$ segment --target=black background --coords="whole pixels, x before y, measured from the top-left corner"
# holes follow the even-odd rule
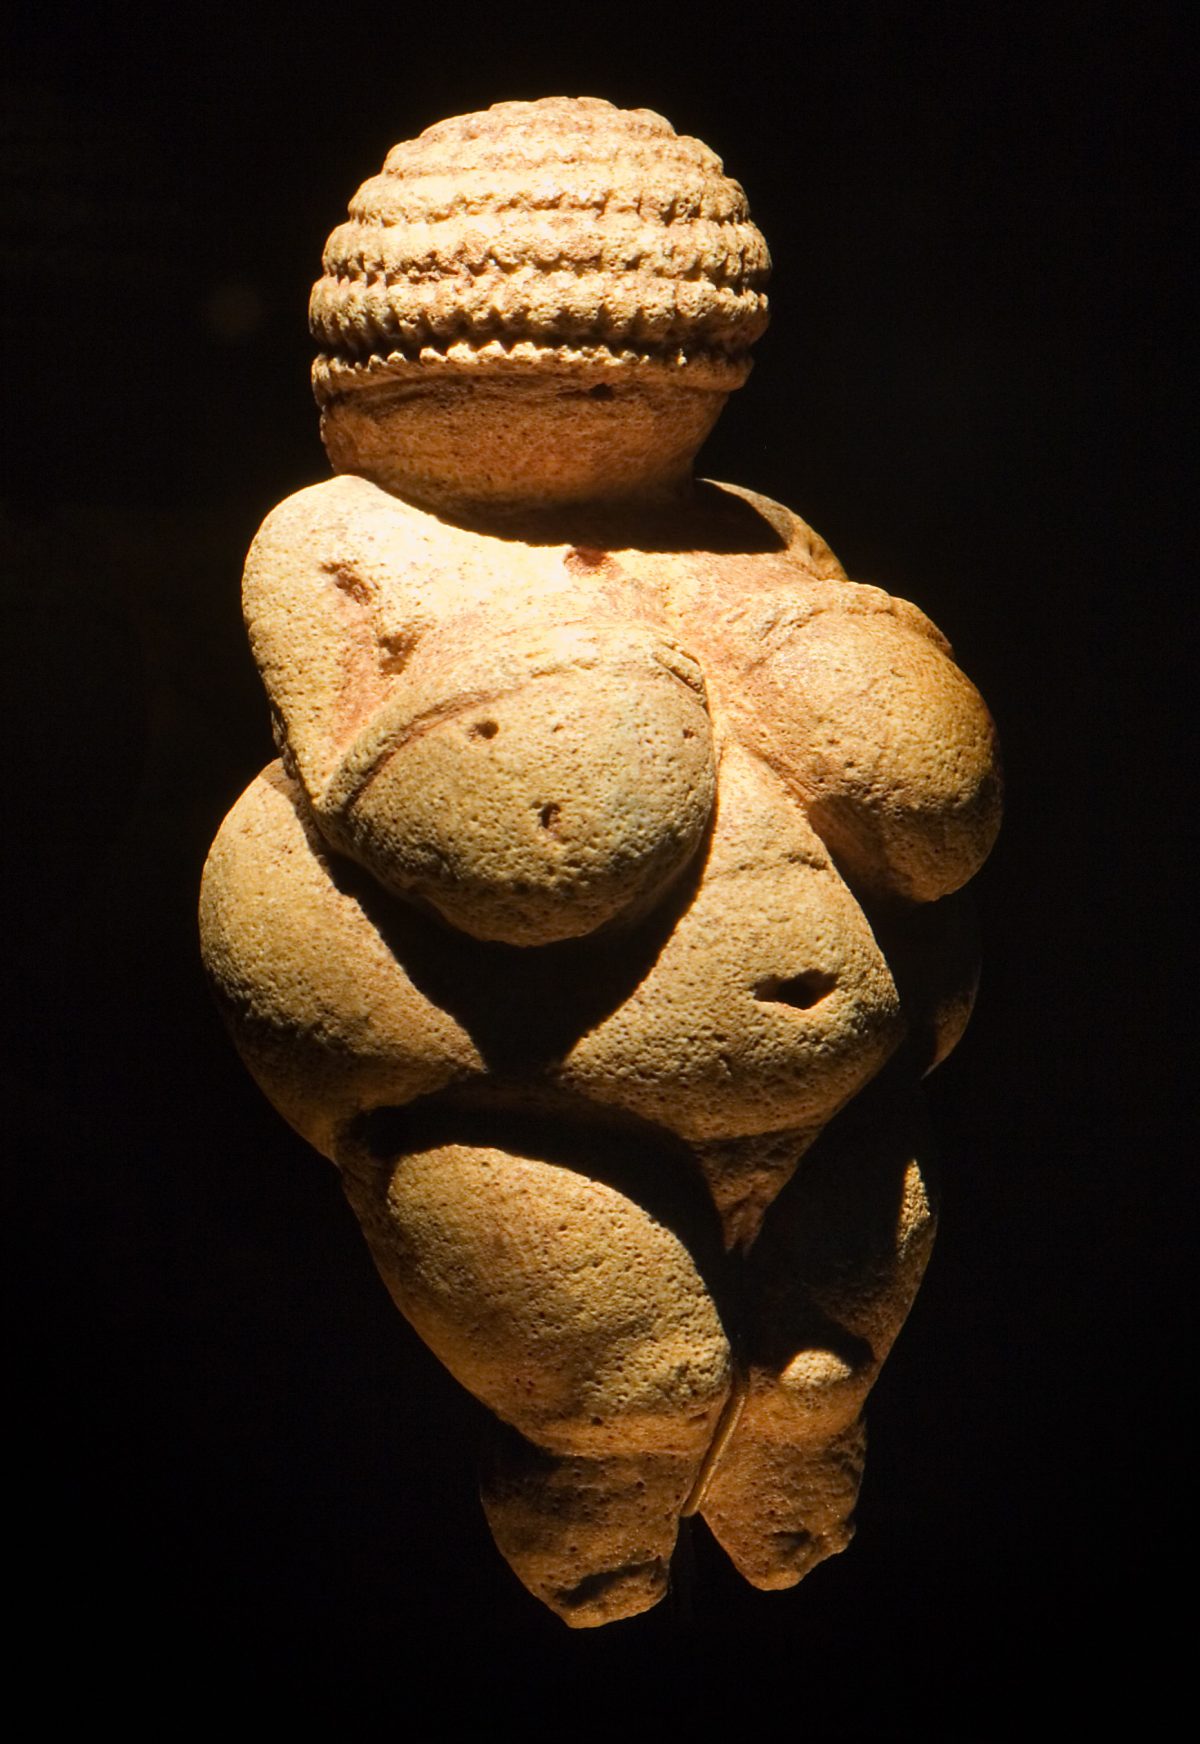
[[[1149,1727],[1184,1653],[1173,1589],[1191,1481],[1183,1444],[1185,1250],[1194,1148],[1184,1123],[1187,798],[1182,724],[1193,708],[1184,575],[1183,36],[1170,6],[831,4],[691,15],[682,7],[292,8],[183,4],[28,9],[4,94],[5,542],[7,833],[17,878],[7,901],[11,1219],[20,1399],[9,1438],[27,1469],[7,1490],[13,1535],[29,1546],[14,1583],[47,1713],[331,1717],[346,1736],[383,1721],[416,1738],[785,1729],[801,1737],[1018,1738],[1132,1715]],[[676,1592],[647,1618],[575,1636],[526,1596],[494,1553],[473,1492],[477,1413],[391,1309],[330,1170],[283,1127],[241,1069],[207,1000],[194,941],[198,872],[220,816],[273,751],[237,605],[241,556],[270,506],[326,471],[308,390],[305,303],[324,237],[393,141],[500,98],[564,93],[653,107],[720,150],[772,245],[774,324],[701,465],[792,504],[826,535],[853,575],[915,599],[948,634],[1000,723],[1011,794],[1005,834],[979,882],[986,974],[972,1031],[930,1088],[948,1178],[940,1245],[918,1304],[872,1400],[872,1451],[855,1545],[790,1594],[761,1595],[742,1585],[697,1523]]]

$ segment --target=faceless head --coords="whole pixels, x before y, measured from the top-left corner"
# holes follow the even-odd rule
[[[648,110],[622,111],[599,99],[558,99],[508,103],[441,123],[390,151],[382,172],[361,187],[324,251],[324,275],[313,290],[309,320],[321,350],[313,370],[324,440],[335,470],[359,473],[430,506],[495,507],[655,494],[677,488],[730,392],[750,373],[749,349],[765,327],[768,253],[741,191],[711,151]]]

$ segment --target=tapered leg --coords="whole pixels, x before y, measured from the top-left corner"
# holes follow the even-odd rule
[[[841,1116],[801,1162],[796,1175],[768,1214],[762,1235],[747,1259],[742,1409],[701,1500],[701,1513],[743,1576],[761,1588],[787,1587],[849,1542],[865,1447],[863,1403],[912,1303],[933,1242],[934,1215],[917,1106],[881,1085]]]

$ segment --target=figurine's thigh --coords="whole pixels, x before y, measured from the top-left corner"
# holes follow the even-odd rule
[[[446,1366],[510,1428],[497,1427],[483,1476],[483,1502],[496,1543],[524,1585],[573,1626],[591,1626],[643,1611],[663,1597],[681,1513],[692,1492],[729,1390],[729,1350],[717,1311],[689,1252],[673,1232],[611,1186],[570,1168],[488,1147],[446,1145],[402,1157],[376,1181],[350,1170],[346,1182],[382,1273],[398,1305]]]
[[[875,1094],[840,1119],[801,1163],[798,1173],[770,1213],[760,1242],[750,1255],[746,1395],[740,1417],[705,1492],[701,1508],[712,1530],[746,1578],[763,1587],[788,1586],[849,1541],[865,1451],[861,1408],[908,1311],[932,1247],[934,1217],[917,1112],[911,1104]]]
[[[729,1351],[717,1310],[688,1250],[674,1233],[614,1187],[567,1166],[480,1145],[445,1144],[399,1158],[369,1183],[349,1173],[346,1186],[367,1232],[377,1264],[400,1309],[455,1376],[499,1416],[544,1449],[593,1456],[637,1450],[699,1455],[707,1446],[729,1384]]]

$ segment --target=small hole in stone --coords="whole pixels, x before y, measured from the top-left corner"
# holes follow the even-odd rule
[[[556,803],[548,803],[541,807],[538,814],[540,823],[543,828],[553,831],[557,824],[560,814],[560,806]]]
[[[604,550],[593,547],[576,545],[570,548],[564,555],[564,564],[575,573],[582,573],[606,566],[610,561],[608,555]]]
[[[783,1004],[796,1009],[811,1009],[832,992],[836,985],[836,976],[814,969],[791,978],[765,977],[756,984],[753,990],[755,998],[763,1002]]]
[[[489,719],[475,722],[471,729],[472,735],[486,739],[492,739],[499,730],[497,722]]]
[[[589,390],[588,397],[597,400],[606,401],[614,398],[614,390],[610,385],[602,383],[596,385]]]

